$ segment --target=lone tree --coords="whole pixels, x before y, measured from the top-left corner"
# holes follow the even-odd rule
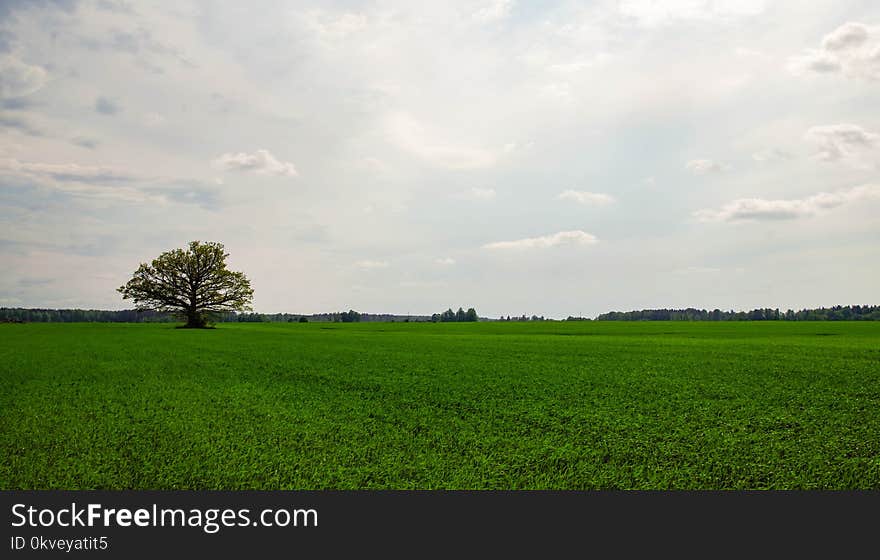
[[[132,299],[138,310],[152,310],[174,314],[186,319],[187,328],[205,328],[211,315],[217,313],[250,310],[253,294],[249,281],[243,273],[227,270],[225,260],[228,256],[222,243],[191,241],[187,251],[180,249],[164,252],[150,264],[142,263],[128,282],[117,290],[126,299]]]

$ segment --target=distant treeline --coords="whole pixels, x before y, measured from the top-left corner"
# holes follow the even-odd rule
[[[450,308],[443,312],[433,314],[430,319],[433,322],[475,322],[479,320],[477,313],[474,308],[469,308],[466,312],[460,306],[459,309],[455,312]]]
[[[731,311],[696,309],[656,309],[622,312],[610,312],[599,315],[595,320],[608,321],[880,321],[880,306],[856,305],[825,308],[781,311],[777,309],[756,309],[749,311]],[[480,320],[474,308],[455,311],[451,309],[431,315],[405,315],[360,313],[354,310],[309,315],[282,313],[269,314],[259,313],[228,313],[216,317],[217,322],[452,322],[474,322]],[[180,322],[179,318],[172,315],[151,311],[119,310],[48,309],[36,308],[0,308],[0,322],[108,322],[153,323]],[[520,317],[500,317],[499,321],[543,321],[544,317],[524,315]],[[591,318],[569,316],[566,321],[589,321]]]
[[[123,310],[44,309],[16,308],[0,308],[0,322],[129,322],[133,323],[156,322],[178,322],[182,320],[172,315],[151,311]],[[307,315],[283,313],[268,314],[260,313],[226,313],[216,317],[217,322],[392,322],[431,322],[431,316],[420,315],[370,314],[349,310],[350,311]]]
[[[353,310],[347,311],[305,315],[301,314],[278,313],[274,314],[254,313],[229,313],[218,317],[218,322],[340,322],[344,323],[355,322],[429,322],[431,317],[423,315],[405,315],[361,313]]]
[[[505,316],[501,316],[497,321],[515,321],[519,322],[536,321],[545,321],[544,316],[533,315],[530,317],[525,314],[521,316],[515,316],[511,317],[510,315]],[[568,320],[574,320],[570,316]]]
[[[173,322],[178,320],[170,315],[151,311],[123,310],[114,311],[106,310],[60,309],[0,308],[0,322],[59,322],[63,323],[80,322],[130,322],[135,323],[158,322]]]
[[[711,311],[693,308],[681,309],[653,309],[623,312],[611,312],[599,315],[596,320],[615,321],[860,321],[880,321],[880,306],[857,306],[837,306],[826,308],[781,311],[777,309],[756,309],[749,311],[724,311],[717,309]]]

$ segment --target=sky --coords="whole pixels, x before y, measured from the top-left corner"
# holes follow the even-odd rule
[[[0,307],[132,308],[116,291],[141,263],[194,240],[222,242],[229,253],[228,266],[251,279],[255,312],[315,313],[353,309],[368,313],[428,314],[462,306],[488,317],[525,314],[561,318],[645,308],[780,309],[880,303],[880,7],[877,1],[668,0],[376,2],[161,2],[109,0],[3,0],[0,14]]]

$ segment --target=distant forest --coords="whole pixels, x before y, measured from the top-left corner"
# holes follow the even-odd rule
[[[0,322],[130,322],[135,323],[158,322],[175,322],[178,320],[168,315],[152,311],[121,310],[117,311],[103,310],[60,309],[24,308],[0,308]]]
[[[474,308],[469,308],[466,312],[460,306],[456,313],[450,308],[442,313],[432,315],[430,319],[433,322],[477,322],[479,319],[477,312]]]
[[[110,322],[157,323],[180,322],[179,318],[169,314],[152,311],[122,310],[113,311],[107,310],[14,308],[0,308],[0,322],[58,322],[62,323],[81,322]],[[224,313],[216,317],[216,322],[392,322],[431,322],[431,316],[417,315],[370,314],[350,310],[345,312],[336,312],[306,315],[302,314],[277,313],[273,314],[257,313]]]
[[[880,306],[856,305],[825,308],[781,311],[777,309],[756,309],[749,311],[731,311],[696,309],[654,309],[600,314],[595,320],[603,321],[880,321]],[[405,315],[360,313],[354,310],[309,315],[282,313],[269,314],[259,313],[227,313],[217,317],[217,322],[463,322],[499,320],[480,318],[472,307],[466,311],[460,309],[456,312],[449,310],[431,315]],[[13,308],[0,308],[0,322],[128,322],[132,323],[179,322],[174,316],[153,311]],[[500,321],[544,321],[544,317],[524,316],[518,317],[501,317]],[[583,317],[568,316],[567,321],[589,321],[594,319]]]
[[[880,320],[880,306],[857,306],[837,306],[826,308],[781,311],[777,309],[756,309],[749,311],[722,311],[718,309],[711,311],[693,308],[681,309],[653,309],[623,312],[611,312],[599,315],[596,320],[605,321],[860,321],[873,321]],[[578,318],[568,318],[573,321]]]

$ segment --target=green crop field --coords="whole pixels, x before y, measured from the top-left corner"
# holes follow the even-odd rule
[[[880,323],[683,323],[546,322],[542,323],[352,324],[222,324],[213,330],[180,330],[166,324],[44,324],[0,325],[0,489],[18,489],[880,489]]]

